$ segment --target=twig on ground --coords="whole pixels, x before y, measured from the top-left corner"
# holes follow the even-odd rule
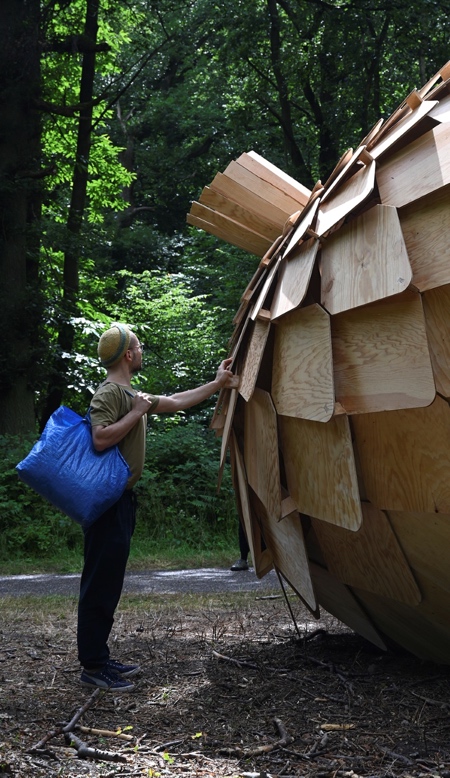
[[[243,667],[247,667],[256,670],[258,669],[256,664],[244,660],[240,660],[221,654],[213,649],[213,656],[222,661],[226,661],[239,666]]]
[[[282,721],[278,718],[274,718],[273,722],[280,736],[279,740],[272,744],[269,744],[252,749],[243,749],[239,747],[228,749],[220,749],[218,753],[228,756],[235,756],[247,758],[250,757],[254,757],[269,753],[279,748],[285,747],[293,742],[294,738],[288,735]]]
[[[78,758],[88,758],[101,761],[107,761],[125,763],[127,762],[127,758],[119,753],[115,753],[94,748],[88,746],[72,732],[67,732],[65,735],[66,744],[72,746],[76,750]]]

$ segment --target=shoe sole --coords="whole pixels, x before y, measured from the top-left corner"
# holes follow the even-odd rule
[[[135,687],[133,683],[122,687],[106,686],[102,686],[98,684],[85,681],[80,681],[81,685],[86,688],[95,689],[120,693],[124,693],[132,691]]]

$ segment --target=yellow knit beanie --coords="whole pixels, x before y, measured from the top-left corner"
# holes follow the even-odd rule
[[[120,324],[114,324],[111,328],[105,331],[100,338],[98,345],[98,354],[103,366],[107,368],[111,367],[120,361],[126,352],[129,346],[131,335],[131,331],[126,325]]]

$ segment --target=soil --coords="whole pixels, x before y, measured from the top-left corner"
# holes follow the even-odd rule
[[[233,593],[221,596],[124,596],[112,635],[113,656],[124,661],[140,661],[142,669],[130,694],[97,693],[81,688],[75,649],[76,599],[5,598],[0,604],[0,775],[40,778],[93,776],[97,778],[179,776],[222,776],[348,778],[383,776],[450,778],[450,668],[435,666],[406,654],[382,653],[325,613],[318,623],[297,599],[288,597],[295,623],[283,597]],[[66,743],[61,728],[87,703],[78,725],[122,735],[90,734],[75,728],[74,735],[94,750],[92,758],[80,758],[70,734]]]

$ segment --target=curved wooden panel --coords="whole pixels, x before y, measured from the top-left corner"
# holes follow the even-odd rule
[[[307,420],[279,416],[279,423],[281,446],[285,465],[288,489],[300,512],[352,530],[356,530],[361,526],[362,514],[348,418],[344,416],[335,417],[325,424]]]
[[[281,495],[276,414],[270,395],[261,389],[256,388],[251,399],[245,406],[244,459],[249,484],[261,501],[270,519],[279,520],[281,516]]]
[[[450,186],[445,186],[424,199],[403,208],[398,213],[413,273],[412,283],[420,292],[450,283],[450,243],[448,236],[450,229]]]
[[[291,253],[288,259],[283,260],[280,268],[279,279],[271,309],[271,319],[274,320],[300,306],[308,290],[309,283],[319,247],[319,241],[312,239],[300,245],[297,251]]]
[[[335,397],[334,391],[333,368],[329,314],[317,304],[293,312],[280,319],[275,327],[275,339],[272,382],[272,397],[278,414],[324,422],[329,421],[333,414]]]
[[[424,309],[431,360],[437,392],[450,399],[450,284],[446,285],[426,291],[423,296]]]

